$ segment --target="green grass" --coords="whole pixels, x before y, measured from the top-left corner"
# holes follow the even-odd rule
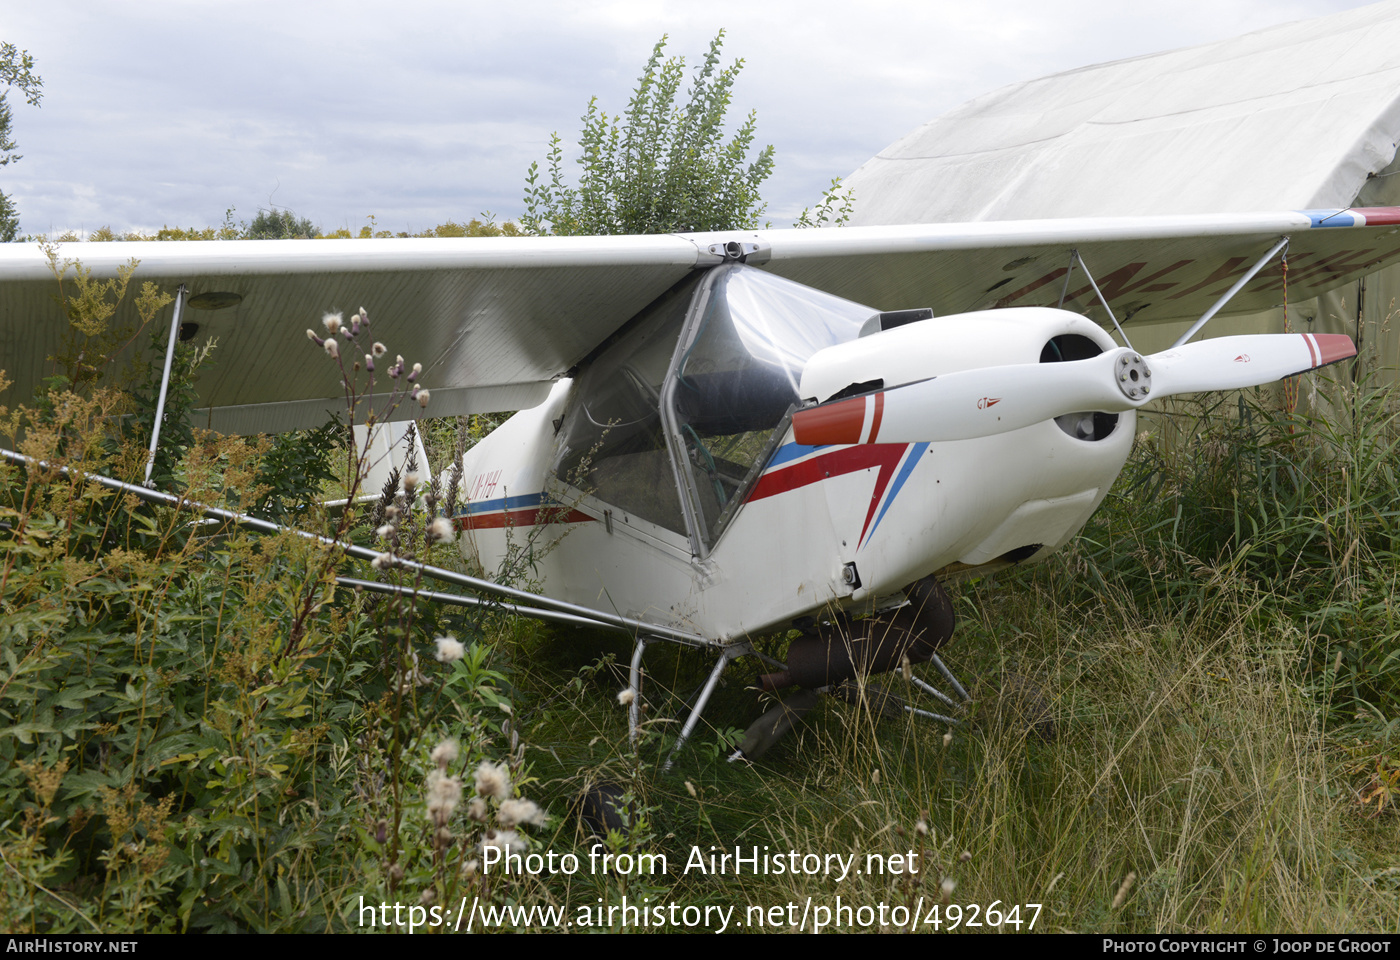
[[[1043,931],[1390,931],[1400,927],[1400,866],[1394,797],[1400,786],[1400,657],[1391,607],[1400,516],[1394,407],[1389,393],[1331,390],[1331,418],[1283,423],[1260,401],[1174,410],[1170,442],[1146,435],[1106,504],[1075,544],[1039,567],[952,585],[961,624],[945,653],[976,699],[957,730],[826,699],[788,739],[755,763],[727,763],[734,737],[762,712],[754,660],[734,664],[669,775],[659,765],[712,661],[703,654],[656,643],[647,655],[645,739],[633,750],[617,694],[626,684],[627,638],[329,591],[332,572],[374,573],[302,542],[188,525],[186,515],[118,498],[76,480],[0,467],[0,905],[10,931],[358,930],[358,898],[429,908],[475,899],[494,906],[618,907],[621,903],[731,909],[730,926],[762,910],[766,929],[869,924],[834,907],[917,909],[941,926],[985,930],[989,905]],[[231,506],[315,498],[316,466],[243,441],[191,437],[170,477],[194,497]],[[112,434],[114,396],[54,396],[5,428],[36,457],[129,477],[140,472],[138,441]],[[482,844],[509,827],[502,797],[486,798],[469,817],[480,763],[502,764],[518,793],[547,807],[551,824],[527,829],[533,852],[575,853],[585,866],[573,875],[509,878],[481,873]],[[715,874],[684,870],[694,848],[856,858],[917,855],[918,874]],[[606,840],[608,853],[665,855],[666,875],[593,874],[573,803],[587,787],[606,780],[630,793],[631,826]],[[429,546],[404,522],[403,550],[458,564],[450,545]],[[432,639],[450,632],[468,645],[465,660],[438,664]],[[433,822],[428,798],[446,777],[463,795]],[[427,431],[430,444],[456,447],[457,432],[444,423]],[[455,761],[429,756],[444,739],[459,745]],[[346,525],[347,534],[370,543],[370,528]],[[906,693],[899,674],[878,682]]]

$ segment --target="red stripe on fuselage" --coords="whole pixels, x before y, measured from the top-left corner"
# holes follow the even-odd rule
[[[566,511],[560,507],[534,507],[522,509],[472,515],[457,516],[455,523],[457,530],[484,529],[498,529],[508,527],[522,527],[553,523],[575,523],[592,521],[595,519],[577,510]]]
[[[794,440],[799,444],[813,446],[860,443],[865,422],[868,397],[856,397],[795,412],[793,419]]]
[[[748,498],[750,502],[787,492],[828,478],[874,467],[890,470],[898,462],[908,445],[904,444],[865,444],[846,447],[768,473],[761,477]]]
[[[897,466],[909,445],[905,444],[863,444],[842,448],[769,473],[760,478],[749,498],[750,502],[783,493],[837,476],[875,467],[879,470],[858,542],[863,538]]]

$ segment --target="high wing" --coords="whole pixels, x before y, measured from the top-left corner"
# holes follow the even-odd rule
[[[198,384],[210,427],[227,432],[272,432],[319,424],[343,403],[333,365],[318,360],[304,334],[326,311],[368,309],[375,337],[410,363],[421,362],[434,399],[427,411],[403,408],[404,415],[446,415],[525,408],[543,399],[551,383],[586,358],[639,310],[691,272],[723,260],[726,243],[744,244],[748,261],[782,276],[882,310],[929,306],[939,315],[1011,306],[1063,304],[1107,324],[1082,267],[1070,268],[1075,249],[1120,319],[1135,324],[1196,318],[1284,236],[1288,236],[1287,297],[1299,302],[1400,258],[1400,207],[1262,213],[1016,221],[634,237],[417,239],[63,244],[56,253],[103,279],[137,259],[132,289],[149,280],[172,292],[183,283],[190,298],[183,320],[199,325],[192,338],[217,337],[217,364]],[[0,366],[15,383],[6,402],[23,401],[51,371],[65,330],[53,267],[37,244],[0,244]],[[1284,273],[1276,261],[1260,272],[1229,304],[1229,312],[1259,311],[1284,301]],[[202,294],[237,294],[237,305],[201,311],[216,299]],[[116,314],[117,323],[135,319],[129,304]]]

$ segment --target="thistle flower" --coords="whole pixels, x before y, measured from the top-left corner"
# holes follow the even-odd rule
[[[522,824],[528,824],[540,827],[546,826],[549,816],[536,804],[530,800],[522,798],[513,798],[502,802],[498,811],[497,819],[502,826],[510,827]]]
[[[629,706],[634,702],[636,695],[635,689],[629,686],[618,693],[617,698],[618,703],[624,707]]]
[[[429,819],[438,826],[446,825],[460,800],[462,785],[458,778],[446,776],[442,770],[436,768],[428,776],[427,814]]]
[[[452,523],[447,517],[438,517],[429,524],[426,535],[429,542],[439,542],[451,540],[453,534]]]
[[[343,322],[341,314],[337,313],[333,314],[327,312],[322,319],[323,325],[328,332],[333,336],[340,331]]]
[[[469,802],[467,806],[466,813],[467,817],[472,820],[478,822],[485,822],[488,815],[488,809],[485,800],[479,797],[474,797]]]
[[[408,472],[403,476],[402,483],[406,493],[412,494],[419,482],[419,474],[416,472]]]
[[[319,346],[323,344],[323,339],[316,335],[313,329],[308,328],[306,332],[308,339],[315,343]]]
[[[373,372],[375,368],[372,355],[368,353],[364,355],[365,367],[367,371]]]
[[[508,798],[512,791],[508,768],[502,764],[496,764],[484,760],[476,769],[474,786],[476,793],[482,798]]]
[[[425,389],[418,392],[417,398],[420,408],[426,408],[430,399],[430,391]]]
[[[422,367],[421,363],[415,363],[412,368],[412,370],[408,377],[408,382],[414,382],[421,373],[422,371]]]
[[[327,355],[333,359],[338,359],[339,355],[338,342],[332,338],[328,338],[323,341],[323,347]]]
[[[951,877],[945,877],[940,885],[940,892],[945,900],[951,897],[957,883]]]
[[[944,747],[948,747],[951,743],[954,737],[950,731],[944,733],[943,739],[943,743]]]
[[[970,851],[964,850],[959,856],[959,861],[964,863],[969,861],[972,859],[972,855]]]
[[[377,528],[376,533],[377,537],[386,538],[395,532],[395,527],[391,524],[387,524],[387,523]]]
[[[436,766],[444,769],[458,758],[459,750],[457,742],[453,740],[447,739],[439,743],[433,750],[430,756]]]
[[[452,636],[447,636],[434,639],[437,649],[435,656],[438,661],[444,663],[452,663],[462,659],[465,652],[464,645]]]
[[[379,342],[374,342],[372,346],[372,352],[375,357],[382,357],[387,351],[387,349],[383,343]]]
[[[928,836],[929,828],[927,822],[921,819],[916,822],[914,829],[915,834],[920,837]]]
[[[514,830],[487,831],[480,845],[482,851],[488,848],[494,847],[500,850],[503,857],[513,852],[522,853],[526,848],[526,841]]]
[[[362,305],[358,311],[358,318],[361,323],[368,326],[369,321],[367,311]]]
[[[376,570],[382,570],[393,565],[393,556],[389,553],[381,553],[371,562],[371,566]]]

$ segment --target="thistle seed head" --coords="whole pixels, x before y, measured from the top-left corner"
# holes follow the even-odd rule
[[[444,769],[458,758],[459,748],[455,740],[447,739],[438,744],[431,753],[431,759],[437,767]]]
[[[480,797],[505,799],[509,797],[512,791],[509,770],[505,765],[483,761],[476,770],[474,786],[476,792]]]
[[[498,821],[502,826],[509,827],[526,824],[542,827],[547,824],[548,816],[537,804],[530,800],[522,798],[512,798],[501,803],[497,816]]]
[[[436,638],[434,642],[437,648],[435,656],[438,661],[444,663],[451,663],[461,660],[465,655],[465,646],[453,636],[444,637]]]
[[[447,776],[442,769],[434,769],[428,776],[427,813],[429,819],[438,826],[445,825],[460,801],[462,785],[458,778]]]
[[[480,845],[483,851],[487,848],[494,847],[498,849],[503,857],[513,852],[522,854],[526,848],[526,841],[514,830],[487,831]]]

